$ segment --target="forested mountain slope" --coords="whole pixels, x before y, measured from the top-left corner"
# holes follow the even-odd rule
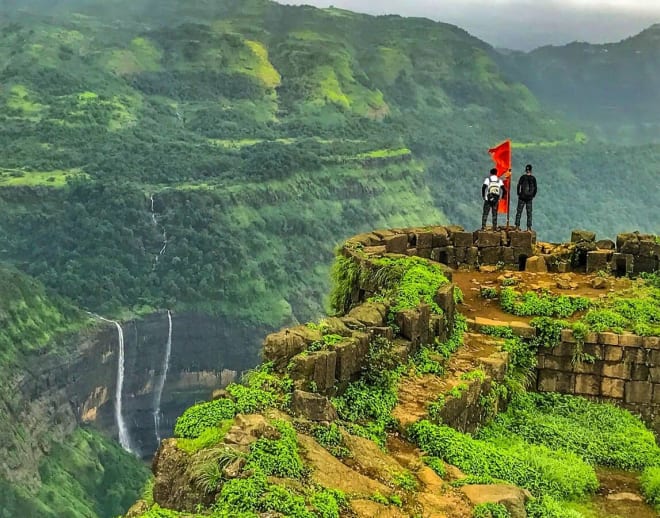
[[[48,8],[25,5],[0,32],[0,103],[2,158],[3,258],[16,263],[63,294],[90,308],[111,312],[127,306],[200,305],[277,325],[290,314],[290,303],[303,318],[317,311],[323,269],[334,241],[361,228],[451,220],[471,226],[478,222],[480,177],[489,166],[486,148],[509,136],[522,145],[514,157],[517,166],[535,161],[543,194],[538,204],[538,228],[557,238],[567,222],[601,224],[600,230],[651,226],[654,221],[636,207],[654,199],[648,188],[657,163],[657,148],[611,149],[587,143],[567,124],[547,116],[529,90],[500,74],[489,46],[454,26],[392,16],[375,18],[334,9],[322,10],[252,0],[248,2],[139,2],[104,4],[59,2]],[[587,202],[595,184],[610,206]],[[308,238],[327,235],[327,249],[307,246]],[[643,156],[649,157],[642,168],[620,167]]]
[[[549,46],[540,48],[528,53],[515,52],[498,59],[514,78],[527,85],[545,105],[558,109],[566,116],[585,125],[595,124],[599,135],[614,140],[622,140],[630,144],[640,140],[658,142],[658,129],[660,125],[660,24],[656,24],[638,34],[617,43],[597,45],[576,42],[565,46]]]
[[[347,236],[380,227],[401,227],[452,222],[474,229],[480,221],[480,180],[492,164],[486,150],[506,138],[513,138],[516,173],[528,162],[534,163],[540,187],[534,224],[545,239],[565,239],[568,227],[585,226],[611,237],[619,230],[657,231],[659,145],[617,146],[598,142],[590,124],[570,122],[554,112],[558,105],[523,85],[520,76],[489,45],[450,25],[394,16],[371,17],[340,10],[283,6],[269,1],[97,1],[2,1],[0,27],[0,260],[35,278],[79,318],[83,309],[120,319],[168,308],[181,315],[187,310],[223,316],[222,321],[253,334],[245,354],[253,354],[264,330],[295,320],[306,321],[321,312],[333,248]],[[72,458],[57,437],[51,465],[31,466],[42,471],[43,494],[27,493],[17,486],[4,493],[24,515],[47,504],[55,515],[68,497],[54,489],[63,486],[77,494],[95,492],[91,486],[80,489],[68,477],[92,469],[95,481],[108,487],[97,459],[105,450],[109,467],[118,465],[119,452],[78,428],[69,441],[92,454],[84,459]],[[27,354],[33,343],[2,344],[0,368],[26,372],[39,360]],[[128,500],[140,475],[138,469],[126,476],[109,471],[107,477],[131,479],[131,487],[114,501]],[[103,504],[82,498],[78,513],[87,516]],[[219,365],[200,365],[197,370],[215,370]],[[47,307],[44,330],[54,314]],[[8,302],[15,298],[8,289],[2,295]]]

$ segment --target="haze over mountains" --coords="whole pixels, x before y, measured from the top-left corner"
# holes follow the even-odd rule
[[[417,0],[402,2],[395,0],[386,0],[376,3],[365,0],[312,0],[301,2],[282,0],[283,4],[310,4],[319,7],[332,6],[376,15],[387,14],[396,14],[404,16],[419,16],[456,25],[497,47],[521,50],[528,50],[547,45],[564,45],[575,41],[595,43],[606,43],[619,41],[639,32],[660,20],[660,5],[652,0],[634,0],[605,2],[594,0],[559,0],[536,2],[521,0],[498,0],[494,1],[472,0]]]

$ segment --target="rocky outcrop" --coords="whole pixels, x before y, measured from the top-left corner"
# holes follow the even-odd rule
[[[486,266],[497,266],[504,269],[565,273],[573,270],[590,273],[601,271],[623,275],[657,271],[660,267],[660,242],[657,236],[637,232],[617,235],[616,243],[608,239],[596,241],[596,233],[584,230],[572,230],[571,242],[558,244],[536,242],[536,232],[521,232],[512,230],[468,232],[457,226],[433,226],[429,227],[383,230],[351,237],[344,246],[344,254],[366,257],[380,256],[387,253],[422,257],[455,268],[474,270]]]
[[[525,507],[526,502],[533,497],[528,491],[521,489],[516,486],[504,484],[493,484],[491,485],[468,485],[463,487],[462,490],[473,506],[490,503],[499,504],[503,505],[507,510],[512,518],[527,518],[527,513]]]

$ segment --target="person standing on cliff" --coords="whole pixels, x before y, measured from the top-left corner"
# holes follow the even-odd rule
[[[497,168],[492,168],[490,172],[489,176],[483,181],[481,194],[484,201],[483,207],[481,231],[486,231],[486,222],[488,217],[488,213],[492,210],[492,230],[497,231],[497,226],[498,206],[500,198],[505,196],[506,190],[503,182],[497,174]]]
[[[515,221],[515,229],[519,232],[523,207],[526,207],[527,225],[527,231],[532,231],[532,212],[533,214],[532,204],[533,200],[537,193],[537,182],[532,173],[532,164],[527,164],[525,168],[525,174],[521,176],[518,182],[517,187],[518,202]]]

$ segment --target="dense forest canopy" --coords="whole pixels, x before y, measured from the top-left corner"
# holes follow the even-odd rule
[[[320,312],[332,247],[346,235],[377,226],[456,222],[472,228],[479,221],[479,179],[490,166],[486,148],[508,137],[513,140],[516,173],[527,162],[535,163],[540,187],[536,222],[543,237],[560,241],[571,226],[588,226],[610,236],[622,229],[657,230],[657,218],[650,209],[659,194],[655,179],[660,162],[657,143],[616,145],[597,140],[603,132],[586,116],[578,122],[556,110],[579,103],[586,114],[597,111],[601,98],[611,92],[603,80],[586,83],[589,93],[578,100],[569,94],[576,77],[552,72],[556,87],[530,73],[521,79],[520,71],[547,58],[547,67],[557,66],[553,48],[507,58],[457,27],[422,19],[360,15],[341,10],[286,6],[259,0],[223,2],[28,2],[3,5],[8,18],[0,30],[0,141],[3,150],[0,162],[2,259],[12,263],[85,308],[116,314],[126,309],[146,311],[153,307],[195,307],[274,325],[294,316],[303,319]],[[611,60],[632,44],[628,41],[608,47]],[[650,51],[658,52],[657,39],[642,34]],[[547,90],[564,97],[548,99]],[[648,96],[658,92],[647,84]]]

